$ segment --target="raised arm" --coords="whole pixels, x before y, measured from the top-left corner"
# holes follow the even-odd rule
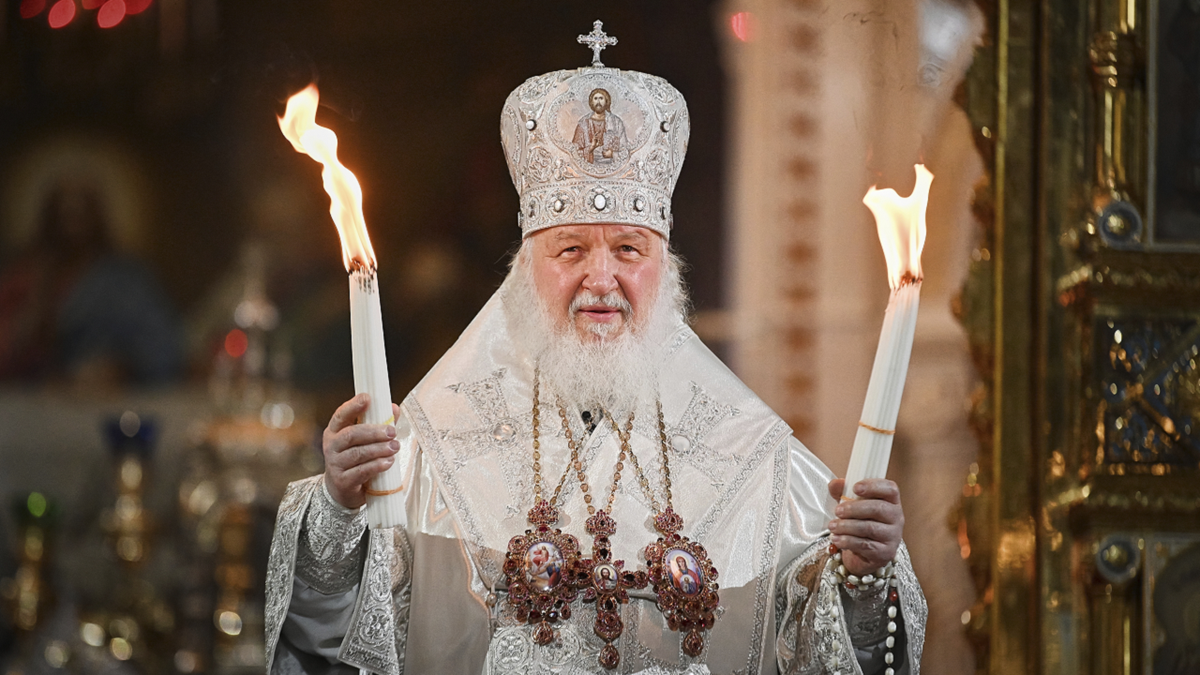
[[[290,485],[280,509],[271,551],[267,595],[267,650],[272,673],[354,673],[358,667],[388,663],[387,672],[403,663],[402,640],[388,640],[384,647],[364,648],[357,639],[362,627],[355,625],[369,605],[388,619],[389,628],[399,626],[406,620],[408,570],[406,533],[400,528],[367,531],[365,514],[366,486],[373,477],[389,467],[402,443],[415,443],[398,406],[392,406],[399,426],[356,424],[369,402],[365,394],[345,402],[332,416],[322,438],[326,473]]]
[[[869,675],[917,674],[927,611],[923,595],[902,542],[904,518],[897,484],[888,480],[862,481],[856,489],[861,499],[839,503],[845,480],[831,478],[828,470],[796,441],[792,457],[792,502],[789,515],[789,534],[782,548],[776,589],[784,614],[778,617],[776,649],[780,673],[860,672]]]

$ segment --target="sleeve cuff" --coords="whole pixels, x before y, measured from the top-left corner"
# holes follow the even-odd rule
[[[317,591],[327,594],[346,591],[359,581],[365,549],[363,534],[366,530],[366,514],[363,508],[349,509],[338,504],[328,492],[322,479],[320,496],[311,500],[300,536],[296,574]]]
[[[320,492],[327,505],[336,513],[342,514],[346,516],[351,517],[361,512],[363,507],[359,507],[355,509],[348,508],[343,506],[336,501],[329,492],[326,481],[322,477],[320,489]]]

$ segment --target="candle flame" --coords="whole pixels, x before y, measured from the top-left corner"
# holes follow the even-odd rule
[[[911,195],[902,199],[894,189],[877,190],[874,185],[869,189],[863,200],[875,216],[879,236],[887,264],[890,288],[897,289],[907,283],[919,282],[923,278],[920,261],[920,256],[926,239],[926,209],[933,176],[921,163],[914,166],[917,175],[916,184]]]
[[[278,118],[281,130],[297,151],[307,155],[323,165],[322,175],[324,187],[331,199],[330,213],[341,238],[344,264],[348,272],[360,266],[375,270],[376,258],[367,233],[362,207],[362,189],[356,177],[339,162],[337,156],[337,137],[333,131],[316,123],[315,118],[320,93],[315,85],[311,85],[289,98],[284,115]]]

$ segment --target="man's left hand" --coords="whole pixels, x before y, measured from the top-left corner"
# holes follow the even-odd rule
[[[874,573],[893,559],[897,551],[902,537],[904,519],[897,483],[886,479],[866,479],[855,484],[856,499],[841,501],[835,509],[836,518],[829,523],[831,541],[842,553],[842,563],[850,574],[861,576]],[[829,482],[829,492],[836,499],[841,499],[845,486],[845,479],[838,478]]]

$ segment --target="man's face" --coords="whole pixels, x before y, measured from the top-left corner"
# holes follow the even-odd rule
[[[610,224],[561,225],[532,234],[532,268],[534,283],[539,297],[548,307],[557,327],[571,327],[585,340],[599,340],[601,335],[613,339],[632,327],[634,316],[639,324],[649,314],[659,289],[665,267],[663,241],[657,233],[641,227]],[[624,311],[596,300],[605,296],[625,299],[632,311]],[[581,302],[575,311],[571,312],[571,304],[578,298]]]
[[[590,99],[590,105],[593,111],[597,113],[604,112],[608,106],[608,100],[604,93],[600,91],[592,92]]]

